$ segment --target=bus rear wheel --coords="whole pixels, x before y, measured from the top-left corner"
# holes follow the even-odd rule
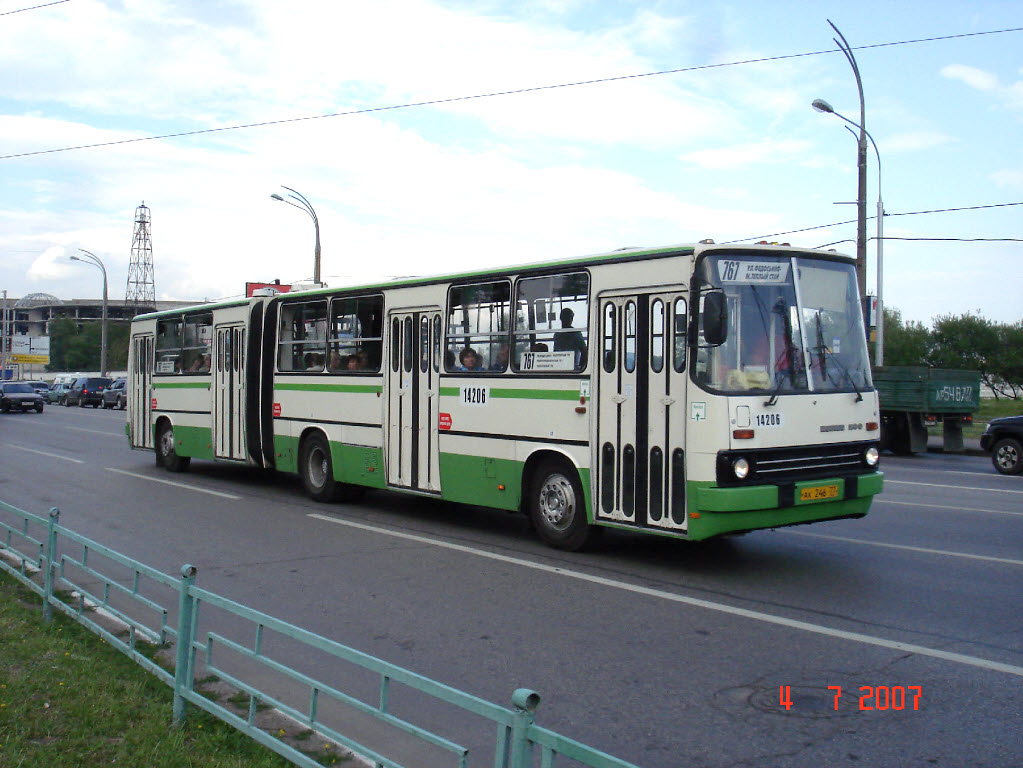
[[[575,471],[561,462],[548,462],[540,466],[534,477],[529,498],[529,510],[530,518],[541,540],[556,548],[571,551],[581,551],[594,544],[602,531],[588,523],[582,486]]]
[[[309,435],[303,442],[299,458],[299,470],[302,482],[307,495],[314,500],[320,502],[327,502],[335,500],[339,493],[339,484],[334,479],[331,454],[328,442],[324,436],[319,434]]]
[[[173,429],[169,423],[165,423],[160,429],[156,441],[156,464],[172,472],[184,472],[190,464],[190,457],[182,457],[176,453]]]

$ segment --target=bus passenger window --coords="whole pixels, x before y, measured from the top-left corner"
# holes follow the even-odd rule
[[[507,281],[500,281],[457,286],[453,286],[449,292],[444,355],[446,372],[500,372],[506,365],[509,327],[510,285]]]
[[[518,372],[535,373],[565,373],[580,372],[586,368],[588,356],[587,344],[589,323],[589,275],[584,272],[519,279],[516,284],[514,352],[512,359],[513,369]]]
[[[380,371],[382,348],[383,296],[373,296],[336,298],[331,301],[329,336],[330,352],[327,368],[330,373],[376,373]]]
[[[281,305],[278,347],[278,370],[285,371],[324,370],[326,358],[327,301],[321,301],[285,303]]]

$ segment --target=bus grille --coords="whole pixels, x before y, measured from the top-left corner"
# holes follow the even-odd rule
[[[876,471],[877,467],[868,467],[863,460],[863,452],[876,441],[789,448],[742,451],[734,450],[720,453],[718,457],[717,476],[719,486],[729,486],[786,482],[823,477],[860,475]],[[736,479],[732,470],[732,462],[741,456],[749,462],[751,471],[743,482]]]

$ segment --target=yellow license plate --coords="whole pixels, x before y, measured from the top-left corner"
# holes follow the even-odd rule
[[[800,489],[800,500],[805,502],[808,501],[818,501],[838,497],[838,484],[831,484]]]

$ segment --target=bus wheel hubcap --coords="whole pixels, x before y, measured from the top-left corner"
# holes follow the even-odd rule
[[[161,447],[162,451],[165,456],[169,456],[174,450],[174,437],[171,429],[167,429],[162,432]]]
[[[317,487],[322,486],[326,479],[329,469],[326,455],[321,451],[317,449],[313,449],[310,454],[309,461],[310,478]]]
[[[563,530],[571,524],[575,508],[575,495],[571,483],[562,474],[549,475],[540,490],[540,510],[545,522],[553,528]]]

